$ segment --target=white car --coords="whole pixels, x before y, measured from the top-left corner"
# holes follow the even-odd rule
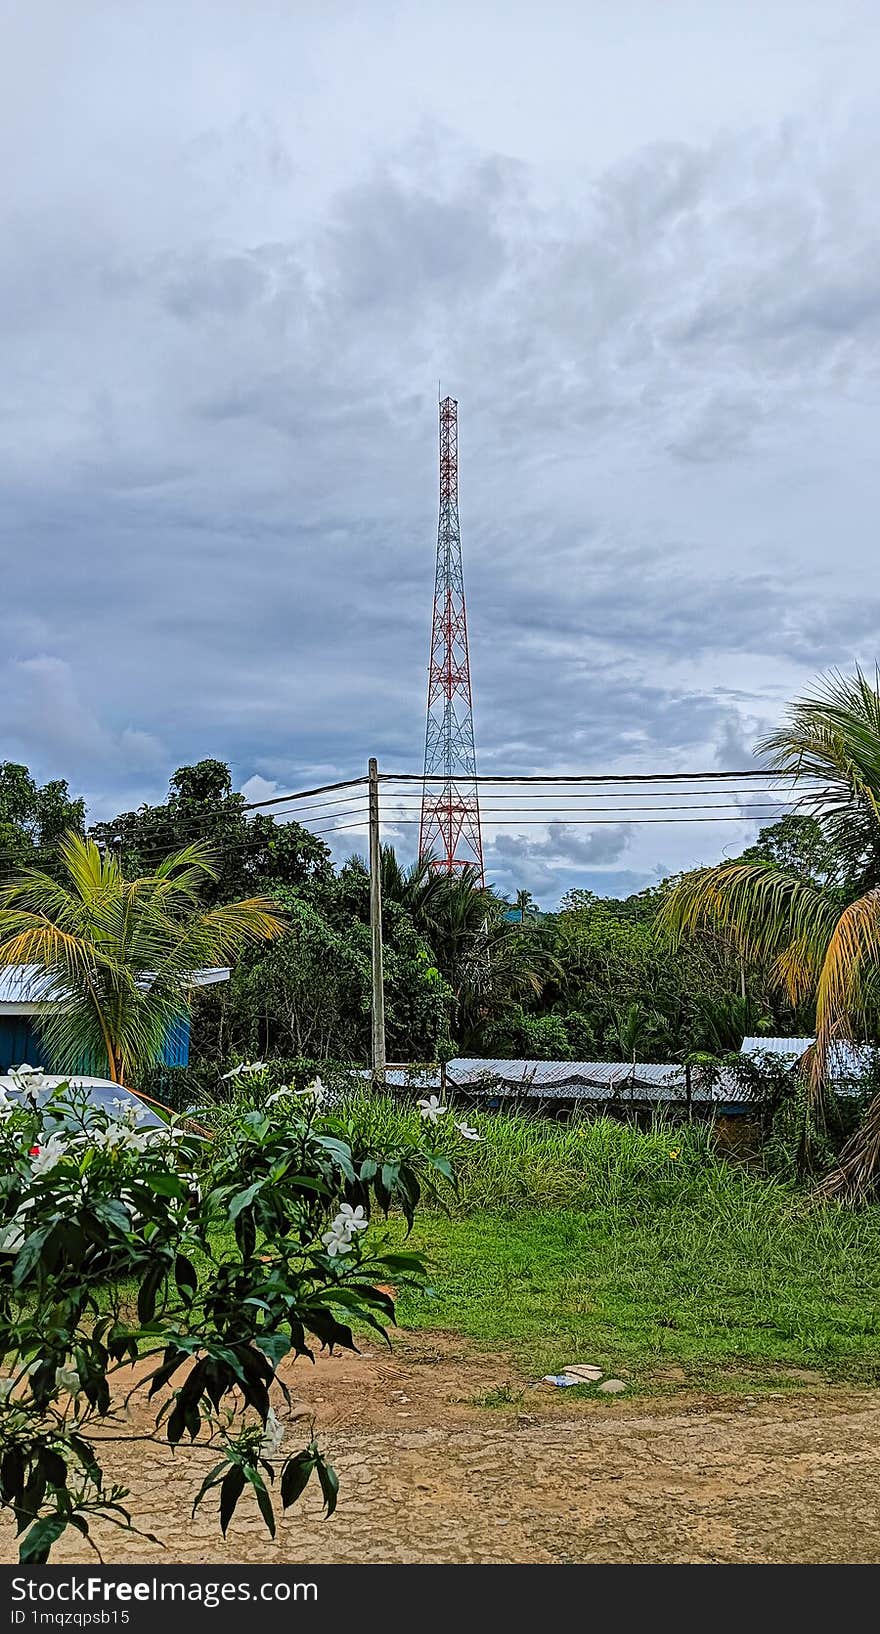
[[[59,1085],[69,1083],[72,1089],[79,1092],[86,1091],[89,1102],[117,1117],[121,1110],[114,1102],[127,1101],[139,1109],[139,1127],[163,1126],[174,1114],[158,1102],[151,1102],[125,1087],[106,1079],[88,1076],[39,1073],[38,1104],[42,1106]],[[0,1099],[20,1099],[25,1092],[24,1085],[28,1069],[18,1069],[14,1072],[0,1075]]]

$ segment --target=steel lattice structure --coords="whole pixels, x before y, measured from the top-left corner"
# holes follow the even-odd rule
[[[449,396],[440,402],[440,503],[431,647],[419,855],[448,873],[472,867],[482,884],[484,876],[480,815],[476,769],[466,607],[463,575],[458,496],[458,402]]]

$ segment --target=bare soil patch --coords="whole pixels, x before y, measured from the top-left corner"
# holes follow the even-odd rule
[[[162,1540],[165,1548],[101,1525],[94,1530],[108,1563],[214,1564],[429,1563],[648,1563],[803,1562],[880,1563],[880,1394],[817,1389],[819,1378],[801,1378],[799,1392],[751,1397],[683,1394],[639,1402],[616,1396],[573,1400],[567,1391],[531,1387],[507,1359],[475,1350],[454,1334],[398,1334],[394,1352],[370,1344],[360,1356],[323,1357],[287,1370],[290,1390],[314,1414],[323,1447],[341,1475],[340,1502],[335,1517],[324,1520],[317,1495],[310,1490],[269,1539],[247,1495],[224,1543],[210,1498],[191,1519],[192,1499],[213,1455],[205,1449],[181,1447],[175,1454],[149,1440],[109,1441],[103,1449],[107,1472],[130,1487],[134,1520]],[[73,1535],[52,1554],[57,1563],[95,1559],[81,1539]],[[131,1433],[146,1435],[153,1413],[135,1400]],[[284,1449],[301,1446],[309,1433],[307,1423],[289,1426]],[[11,1530],[0,1529],[0,1560],[17,1558]]]

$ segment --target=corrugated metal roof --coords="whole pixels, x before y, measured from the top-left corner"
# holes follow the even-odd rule
[[[684,1086],[684,1070],[678,1065],[649,1063],[556,1061],[492,1058],[460,1058],[448,1063],[447,1075],[458,1084],[470,1084],[489,1077],[500,1079],[507,1085],[540,1088],[569,1083],[585,1083],[598,1088],[610,1089],[633,1084],[654,1088],[679,1083]]]
[[[495,1058],[458,1058],[447,1062],[446,1079],[448,1087],[496,1095],[522,1096],[544,1100],[627,1101],[652,1103],[685,1101],[687,1092],[685,1071],[681,1064],[601,1062],[572,1062]],[[386,1070],[386,1081],[390,1087],[439,1091],[441,1084],[438,1066],[393,1067]],[[703,1085],[698,1070],[693,1070],[691,1091],[693,1103],[742,1103],[742,1091],[726,1082],[724,1075],[713,1084]]]
[[[48,1000],[51,982],[42,967],[32,964],[0,965],[0,1005],[11,1006],[17,1005],[32,1006]],[[228,980],[230,975],[230,967],[216,967],[196,970],[186,985],[194,987],[200,987]],[[145,986],[150,978],[144,978]]]
[[[798,1060],[815,1041],[810,1037],[771,1037],[758,1036],[744,1038],[739,1053],[748,1055],[760,1053],[783,1056],[788,1056]]]
[[[48,979],[45,972],[38,965],[0,965],[0,1003],[13,1004],[18,1002],[30,1004],[38,1002],[45,993],[48,985]]]
[[[858,1046],[841,1041],[832,1045],[829,1055],[830,1078],[834,1079],[841,1078],[858,1079],[864,1075],[870,1063],[873,1052],[868,1046]],[[744,1038],[740,1053],[748,1055],[764,1054],[790,1059],[794,1064],[816,1041],[811,1037],[758,1037]]]

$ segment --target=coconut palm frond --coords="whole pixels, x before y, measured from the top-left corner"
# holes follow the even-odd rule
[[[816,1021],[815,1074],[824,1076],[830,1048],[836,1039],[856,1040],[861,1030],[858,1025],[868,1008],[869,994],[876,986],[876,975],[880,961],[880,887],[869,892],[841,911],[830,940],[816,991]]]
[[[824,784],[823,791],[806,796],[806,803],[831,815],[857,811],[869,812],[875,824],[880,816],[880,671],[876,669],[873,684],[860,668],[852,677],[835,672],[822,679],[812,694],[790,706],[785,723],[759,743],[758,750],[771,758],[773,769]]]
[[[821,890],[798,878],[766,865],[730,863],[686,875],[670,892],[659,911],[657,925],[676,944],[683,936],[708,927],[726,930],[742,952],[753,959],[776,961],[791,987],[799,989],[817,975],[838,917],[834,905]]]
[[[103,1063],[110,1077],[121,1082],[159,1060],[169,1031],[188,1011],[188,990],[195,970],[232,958],[246,947],[282,934],[284,923],[270,902],[258,897],[206,911],[199,906],[198,889],[215,872],[205,847],[190,846],[166,859],[155,874],[127,881],[115,859],[102,854],[94,843],[70,832],[60,842],[63,876],[59,882],[35,870],[27,871],[0,891],[0,963],[35,964],[42,973],[42,995],[51,1000],[38,1022],[51,1060],[62,1070],[73,1070],[84,1061]]]
[[[674,941],[705,926],[726,931],[743,952],[767,961],[772,979],[796,1004],[814,994],[816,1002],[816,1040],[804,1064],[807,1109],[818,1116],[835,1040],[859,1041],[875,1027],[880,996],[880,667],[869,677],[859,668],[850,676],[834,672],[820,682],[812,694],[791,704],[782,726],[758,745],[775,769],[816,786],[804,792],[840,860],[834,889],[815,887],[775,869],[732,864],[687,875],[671,892],[658,920]],[[819,1188],[822,1195],[852,1198],[876,1186],[880,1172],[880,1097],[842,1153],[838,1167]]]

